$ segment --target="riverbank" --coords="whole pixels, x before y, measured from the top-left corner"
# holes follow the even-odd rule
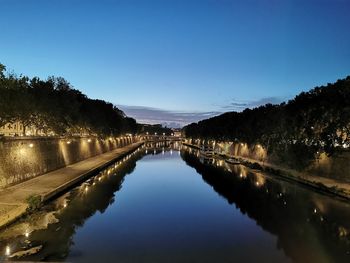
[[[226,154],[221,154],[219,155],[225,158],[233,158],[239,161],[243,165],[253,169],[257,169],[266,172],[271,173],[284,179],[290,181],[298,183],[311,188],[317,191],[330,195],[350,200],[350,184],[342,182],[332,179],[304,173],[299,172],[295,170],[289,169],[272,164],[248,158],[244,157]],[[191,144],[183,142],[184,145],[197,149],[200,148],[196,145]]]
[[[0,138],[0,190],[36,177],[68,166],[80,162],[89,158],[103,154],[136,142],[140,139],[136,136],[126,136],[114,138],[107,138],[103,139],[91,136],[92,137],[24,137]]]
[[[68,166],[42,175],[13,186],[0,190],[0,228],[4,227],[26,214],[28,206],[26,199],[30,196],[41,196],[41,202],[44,202],[61,194],[79,182],[80,182],[131,152],[135,150],[143,144],[143,142],[138,142],[111,151],[85,160]]]

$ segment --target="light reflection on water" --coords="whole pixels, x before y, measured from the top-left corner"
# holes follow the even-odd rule
[[[313,192],[309,190],[238,165],[230,165],[221,159],[201,159],[197,151],[185,147],[179,152],[180,145],[157,144],[149,144],[132,155],[124,158],[74,189],[54,203],[47,206],[45,211],[55,211],[59,222],[50,224],[47,229],[32,231],[32,224],[29,219],[21,237],[4,239],[0,243],[0,248],[8,256],[20,249],[43,245],[43,249],[38,254],[26,257],[25,260],[39,260],[81,262],[226,262],[237,261],[287,262],[292,260],[298,262],[348,262],[349,256],[350,208],[348,204]]]

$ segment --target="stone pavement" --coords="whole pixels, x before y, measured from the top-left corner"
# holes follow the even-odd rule
[[[0,190],[0,228],[6,226],[25,214],[27,207],[27,198],[32,195],[40,195],[43,202],[65,191],[78,182],[81,181],[102,169],[114,161],[133,151],[143,144],[142,142],[138,142],[111,151],[82,161],[54,171],[45,174],[7,188]]]

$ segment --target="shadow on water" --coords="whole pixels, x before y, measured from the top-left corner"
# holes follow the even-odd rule
[[[179,152],[180,144],[176,143],[162,142],[164,143],[149,143],[101,172],[75,188],[54,202],[45,206],[38,214],[23,220],[8,230],[8,235],[0,233],[0,250],[7,255],[1,259],[7,259],[8,255],[18,252],[41,246],[39,253],[19,258],[11,258],[11,260],[43,261],[60,261],[85,258],[78,249],[74,249],[74,238],[80,229],[87,226],[87,220],[94,217],[97,213],[104,214],[116,201],[126,175],[131,174],[135,170],[136,162],[146,155],[154,155],[150,158],[144,158],[144,163],[151,162],[156,159],[179,158],[171,154],[173,149],[176,154],[181,153],[181,157],[187,165],[195,169],[205,182],[209,185],[223,198],[231,205],[237,207],[242,214],[254,220],[261,229],[277,237],[277,250],[283,250],[284,254],[296,262],[350,262],[350,205],[345,202],[333,199],[288,182],[277,180],[271,176],[244,167],[240,165],[228,165],[223,159],[206,159],[200,158],[198,151],[185,147]],[[48,225],[41,229],[32,227],[43,221]],[[179,213],[186,213],[181,202]],[[91,233],[91,243],[98,242]],[[201,232],[207,229],[191,227]],[[173,207],[169,207],[170,212],[178,211]],[[50,213],[55,216],[51,219],[47,219]],[[109,251],[114,261],[114,251]],[[196,215],[187,211],[187,216]],[[173,224],[168,233],[172,233]],[[109,241],[101,240],[102,244]],[[197,244],[190,244],[191,248]],[[153,211],[158,214],[158,209]],[[248,228],[241,231],[249,231]]]
[[[109,206],[115,202],[116,194],[121,188],[125,176],[133,172],[136,166],[136,162],[144,156],[145,152],[144,146],[142,147],[107,168],[85,182],[75,188],[54,203],[46,205],[42,210],[46,213],[53,212],[59,222],[48,224],[47,228],[40,230],[36,230],[28,234],[6,240],[1,240],[0,247],[6,254],[10,254],[14,251],[23,250],[42,245],[43,249],[37,254],[20,258],[19,260],[38,261],[63,261],[70,253],[70,249],[73,244],[72,240],[76,230],[84,225],[85,221],[98,212],[103,214]],[[28,222],[35,219],[27,218],[24,220]],[[16,258],[11,259],[16,261]]]
[[[269,177],[256,171],[250,170],[240,165],[228,165],[224,160],[206,159],[200,158],[198,151],[184,147],[181,153],[182,159],[190,166],[194,168],[207,184],[211,185],[218,194],[227,200],[229,204],[234,205],[244,214],[255,220],[257,224],[265,230],[277,236],[277,248],[282,249],[287,256],[297,262],[350,262],[350,207],[347,203],[327,197],[296,185]]]
[[[136,167],[136,163],[146,155],[153,155],[153,159],[164,154],[165,151],[171,151],[174,149],[180,149],[180,144],[172,142],[160,142],[156,143],[147,143],[139,149],[113,164],[80,185],[76,187],[57,200],[43,207],[37,214],[24,219],[7,230],[5,235],[0,235],[0,250],[3,254],[0,260],[6,260],[11,255],[19,251],[24,251],[34,247],[42,246],[41,252],[31,255],[11,258],[11,260],[42,261],[64,261],[69,256],[72,258],[81,256],[73,253],[80,253],[70,250],[74,244],[73,239],[77,229],[83,227],[86,221],[98,212],[102,214],[116,201],[116,195],[122,186],[125,176],[132,173]],[[37,229],[35,221],[39,218],[45,227]],[[54,220],[48,220],[47,217],[50,213],[54,215]]]

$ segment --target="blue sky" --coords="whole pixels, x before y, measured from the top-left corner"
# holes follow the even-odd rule
[[[268,102],[278,102],[291,98],[300,92],[350,75],[350,2],[345,0],[285,0],[257,0],[227,1],[213,0],[183,1],[179,0],[139,1],[20,0],[0,0],[0,62],[15,72],[45,78],[50,75],[61,76],[90,97],[103,99],[118,105],[128,114],[144,122],[174,122],[183,124],[225,111],[252,107]]]

